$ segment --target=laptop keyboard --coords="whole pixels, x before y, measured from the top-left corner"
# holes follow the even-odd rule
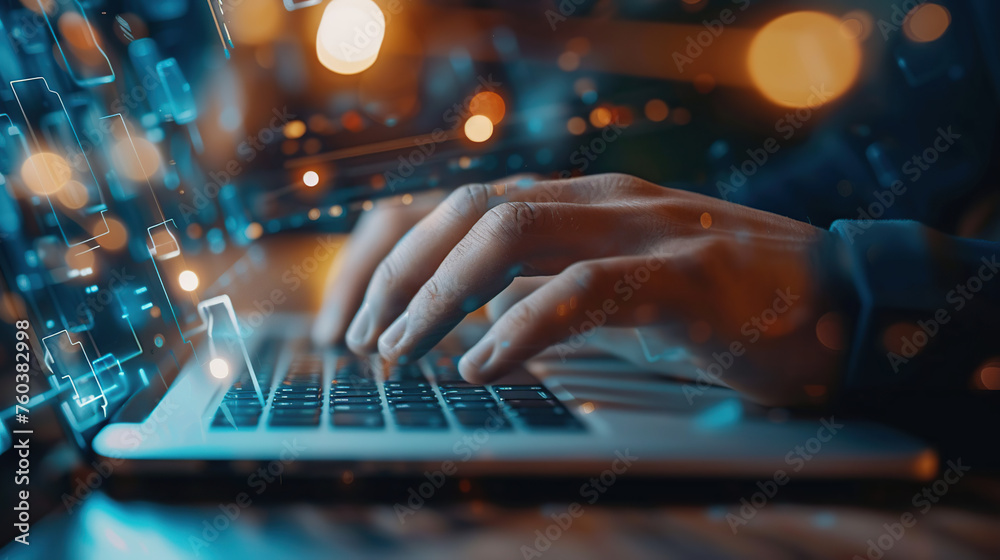
[[[537,381],[530,384],[482,386],[469,384],[462,379],[456,367],[457,359],[439,355],[423,360],[432,375],[427,376],[419,365],[381,364],[382,376],[377,375],[365,360],[346,354],[334,357],[330,383],[324,383],[324,360],[321,354],[303,353],[294,356],[277,384],[273,383],[280,342],[265,342],[255,369],[264,398],[263,404],[248,373],[237,379],[224,395],[210,426],[217,430],[240,430],[300,428],[307,429],[327,424],[335,431],[380,431],[392,426],[401,431],[444,431],[453,428],[468,430],[485,428],[491,431],[582,431],[585,427],[557,398]]]

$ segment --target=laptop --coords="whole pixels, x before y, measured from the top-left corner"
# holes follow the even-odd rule
[[[729,388],[706,386],[642,369],[599,354],[581,352],[570,360],[543,356],[490,385],[471,385],[461,378],[455,364],[484,328],[481,321],[465,321],[441,345],[419,361],[404,365],[388,363],[376,356],[357,356],[341,349],[312,347],[307,334],[313,318],[309,313],[275,313],[244,341],[251,367],[235,367],[224,377],[215,375],[210,341],[184,361],[172,382],[155,381],[130,400],[88,443],[97,455],[131,462],[131,472],[175,472],[179,463],[219,462],[236,472],[253,472],[263,463],[278,461],[296,466],[285,475],[338,477],[347,468],[356,476],[418,476],[426,472],[480,476],[588,476],[611,468],[617,474],[677,478],[772,479],[780,472],[806,479],[872,479],[923,480],[936,473],[937,457],[924,443],[887,427],[829,414],[803,417],[750,404]],[[222,355],[221,335],[216,336],[216,355]]]

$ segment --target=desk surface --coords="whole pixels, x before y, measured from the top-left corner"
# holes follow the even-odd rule
[[[260,558],[429,558],[523,559],[642,558],[758,558],[772,560],[807,558],[856,559],[1000,559],[1000,480],[976,478],[960,482],[997,507],[959,508],[952,499],[929,507],[872,508],[775,503],[765,505],[733,531],[729,514],[740,516],[740,504],[646,507],[580,504],[577,517],[568,517],[568,503],[553,503],[519,507],[502,507],[477,501],[440,506],[426,505],[401,521],[393,504],[372,506],[250,505],[229,521],[218,503],[179,506],[144,502],[120,502],[96,492],[67,514],[64,508],[33,526],[30,548],[13,542],[3,552],[3,558],[70,558],[76,560],[128,558],[161,559],[186,558],[254,560]],[[914,520],[910,527],[898,530],[908,511]]]

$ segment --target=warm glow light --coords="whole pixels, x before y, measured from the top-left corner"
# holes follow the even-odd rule
[[[311,170],[304,173],[302,179],[304,184],[309,187],[313,187],[319,184],[319,176],[317,172]]]
[[[665,102],[659,99],[651,99],[645,104],[644,111],[647,118],[654,122],[659,122],[665,120],[669,114],[669,107]]]
[[[464,126],[464,131],[468,139],[474,142],[484,142],[490,138],[493,132],[493,123],[486,115],[472,115],[466,122]]]
[[[223,358],[215,358],[210,361],[209,368],[213,377],[220,379],[226,378],[229,374],[229,364]]]
[[[612,119],[612,113],[607,107],[597,107],[590,113],[589,120],[593,126],[599,128],[604,127],[611,123]]]
[[[856,38],[852,37],[837,18],[818,12],[805,11],[792,13],[779,17],[762,28],[752,41],[748,56],[748,66],[753,82],[765,97],[782,106],[815,108],[845,93],[855,81],[860,68],[861,51]]]
[[[87,203],[89,199],[89,195],[85,186],[79,182],[74,180],[69,180],[57,194],[57,199],[66,207],[72,209],[79,209],[84,207]]]
[[[21,168],[21,175],[22,179],[29,189],[40,195],[52,195],[59,191],[72,177],[72,170],[66,160],[60,156],[49,152],[41,152],[26,159]]]
[[[924,3],[916,7],[909,13],[904,21],[903,28],[905,36],[915,42],[932,42],[941,37],[951,24],[950,12],[941,5],[930,3]]]
[[[320,62],[331,71],[341,74],[356,74],[369,68],[376,60],[384,38],[386,25],[384,16],[377,4],[370,0],[331,0],[325,9],[318,29],[316,42],[317,54]]]
[[[197,289],[199,282],[198,276],[193,271],[185,270],[179,274],[179,283],[181,288],[185,291],[191,292]]]
[[[119,171],[128,178],[137,181],[143,181],[153,176],[159,168],[160,162],[160,155],[155,145],[144,138],[136,137],[129,139],[125,139],[115,144],[112,153],[112,157]]]
[[[251,222],[245,229],[245,234],[248,239],[253,240],[260,238],[263,232],[263,228],[260,223],[256,222]]]
[[[297,139],[304,135],[307,129],[305,123],[300,120],[293,120],[284,125],[283,132],[286,138],[293,139]]]
[[[586,129],[586,122],[579,116],[570,118],[567,122],[567,130],[571,133],[575,135],[580,135],[584,133]]]
[[[498,124],[503,118],[505,114],[505,103],[500,95],[491,91],[484,91],[475,95],[469,104],[470,111],[474,114],[483,115],[489,118],[493,125]]]

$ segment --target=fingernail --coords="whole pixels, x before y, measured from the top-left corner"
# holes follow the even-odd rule
[[[404,312],[401,316],[396,319],[386,330],[381,336],[378,341],[378,346],[381,354],[385,357],[389,359],[395,358],[394,354],[406,330],[408,316],[408,312]]]
[[[494,353],[495,348],[493,338],[485,338],[481,340],[462,357],[458,365],[462,377],[471,382],[475,382],[490,361]]]
[[[346,334],[346,340],[352,347],[359,348],[363,348],[368,342],[371,336],[372,326],[372,314],[369,310],[366,303],[354,318]]]

